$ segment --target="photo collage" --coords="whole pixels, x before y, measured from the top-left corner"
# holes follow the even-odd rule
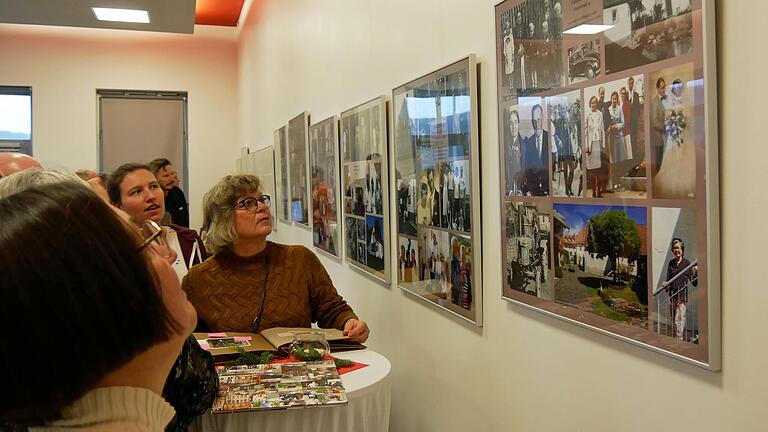
[[[312,222],[313,246],[338,258],[340,257],[339,247],[338,192],[338,175],[337,158],[338,154],[337,123],[337,117],[331,117],[309,127],[309,141],[312,202]]]
[[[388,237],[386,232],[387,222],[386,216],[388,203],[387,190],[387,165],[386,106],[385,99],[381,97],[342,113],[340,121],[340,135],[342,162],[342,186],[344,193],[344,213],[346,252],[347,261],[383,280],[388,280],[389,276],[387,261]]]
[[[500,171],[504,275],[503,298],[527,305],[699,361],[707,362],[707,325],[706,240],[707,202],[706,198],[703,59],[698,6],[693,0],[587,0],[579,2],[560,0],[508,0],[496,5],[496,33]],[[603,24],[607,30],[594,34],[578,34],[583,24]],[[552,58],[541,53],[557,52]]]
[[[473,271],[473,255],[472,228],[473,214],[472,171],[473,141],[475,122],[472,118],[472,87],[470,70],[474,67],[474,59],[470,57],[393,90],[395,165],[397,192],[398,258],[397,281],[402,288],[460,315],[474,319],[476,310]]]
[[[288,124],[288,157],[290,185],[290,220],[308,228],[309,226],[308,212],[307,173],[307,134],[309,123],[309,115],[305,112],[290,120]]]
[[[275,177],[277,182],[276,189],[277,198],[275,197],[277,216],[279,220],[290,223],[290,204],[288,163],[287,126],[284,126],[274,132],[275,164]]]

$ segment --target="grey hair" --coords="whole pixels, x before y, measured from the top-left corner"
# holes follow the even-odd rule
[[[0,179],[0,199],[4,198],[32,187],[65,182],[73,182],[90,188],[89,184],[73,172],[34,168],[30,168]]]
[[[239,198],[248,194],[261,191],[259,177],[247,174],[238,174],[236,175],[228,175],[223,178],[206,193],[203,198],[203,241],[209,253],[217,253],[230,247],[238,238],[234,225],[234,206]]]

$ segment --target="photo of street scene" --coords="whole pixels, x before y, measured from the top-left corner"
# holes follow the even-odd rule
[[[553,213],[555,264],[555,301],[613,320],[644,328],[648,327],[647,226],[647,209],[643,207],[611,206],[571,204],[554,204]]]
[[[505,266],[506,282],[509,288],[541,298],[551,300],[555,298],[550,282],[550,235],[551,231],[550,212],[546,204],[542,203],[516,202],[507,202],[506,207],[506,257]]]

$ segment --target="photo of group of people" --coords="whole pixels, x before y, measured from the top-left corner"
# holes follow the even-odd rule
[[[408,291],[470,319],[477,316],[472,271],[472,255],[473,185],[472,158],[477,150],[473,138],[472,88],[469,78],[474,59],[470,57],[403,86],[393,91],[394,137],[397,185],[399,285]]]
[[[418,225],[447,228],[448,229],[469,232],[471,228],[470,187],[468,175],[470,171],[470,160],[463,160],[443,161],[432,167],[422,168],[418,192],[417,219]]]
[[[312,221],[313,245],[335,257],[339,257],[338,244],[338,225],[339,227],[337,193],[338,189],[337,146],[336,118],[332,117],[309,127],[309,136],[310,165],[312,194]]]
[[[587,175],[587,193],[588,197],[627,198],[647,198],[647,186],[644,124],[644,79],[642,73],[590,87],[584,89],[584,100],[588,102],[585,117],[584,151],[586,155]]]
[[[387,200],[386,136],[385,103],[383,98],[379,98],[342,113],[339,124],[342,160],[342,189],[344,193],[344,206],[346,253],[347,261],[364,270],[384,280],[388,278],[387,250],[388,246],[387,224],[385,219]]]
[[[519,99],[519,105],[510,106],[504,109],[505,127],[504,134],[505,196],[550,196],[550,171],[549,167],[550,151],[549,127],[545,119],[544,100],[540,97],[524,97]]]
[[[712,187],[706,157],[712,157],[706,123],[705,49],[702,38],[702,4],[689,0],[613,0],[560,2],[553,0],[508,0],[496,5],[497,91],[504,272],[504,297],[653,347],[707,363],[711,346],[704,336],[709,322],[707,303],[712,294],[706,283],[708,225]],[[441,185],[441,166],[429,165],[423,183],[416,177],[416,192],[432,190],[431,175]],[[434,217],[427,194],[423,214],[416,199],[417,219]],[[586,34],[582,25],[604,24],[607,28],[595,34]]]
[[[501,36],[501,81],[503,88],[503,97],[507,100],[564,86],[564,71],[562,54],[563,18],[561,0],[527,0],[519,3],[504,11],[497,21],[497,31]]]
[[[290,222],[290,197],[288,165],[287,126],[284,126],[274,132],[275,164],[276,178],[278,183],[276,188],[277,194],[276,200],[277,206],[277,215],[278,219],[286,222]]]
[[[288,148],[290,188],[290,210],[291,220],[309,228],[308,207],[307,174],[307,135],[309,119],[308,114],[305,112],[290,120],[288,124]]]

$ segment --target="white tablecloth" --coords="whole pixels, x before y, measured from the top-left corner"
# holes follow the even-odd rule
[[[370,350],[335,352],[334,356],[366,364],[370,366],[341,375],[341,379],[347,393],[348,404],[343,406],[317,407],[283,410],[217,414],[209,412],[198,418],[190,427],[190,431],[222,431],[233,432],[237,431],[300,432],[330,431],[337,432],[388,432],[391,397],[391,388],[388,376],[391,368],[390,362],[382,355]]]

